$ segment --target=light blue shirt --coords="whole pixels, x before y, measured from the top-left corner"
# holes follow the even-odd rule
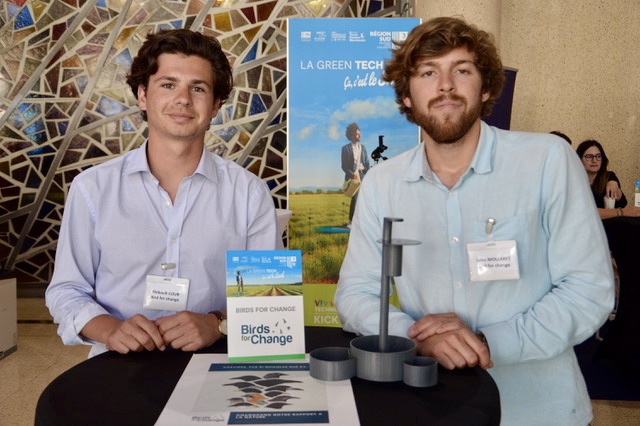
[[[389,334],[406,337],[408,328],[425,314],[455,312],[473,331],[480,330],[486,335],[495,367],[489,370],[500,391],[503,425],[586,425],[592,418],[590,400],[572,347],[592,336],[611,311],[614,297],[611,263],[606,237],[594,204],[583,166],[568,144],[550,135],[503,131],[482,123],[479,146],[468,170],[451,190],[445,187],[429,168],[422,144],[396,157],[373,167],[363,181],[347,251],[341,270],[335,301],[345,330],[366,334],[379,334],[380,283],[383,219],[389,216],[405,220],[393,223],[393,238],[419,240],[422,244],[403,246],[402,276],[394,278],[402,311],[390,306]],[[494,240],[515,240],[517,244],[520,278],[512,280],[471,282],[466,244],[487,242],[485,226],[489,218],[495,219]]]
[[[274,204],[266,183],[235,163],[223,159],[205,149],[195,173],[181,181],[174,204],[149,170],[145,144],[141,147],[83,172],[73,180],[65,207],[57,248],[54,274],[46,292],[46,301],[55,322],[59,324],[58,332],[65,344],[94,343],[90,357],[106,350],[103,344],[85,341],[78,333],[94,317],[106,313],[123,320],[139,313],[152,320],[174,313],[143,308],[147,274],[164,275],[161,263],[172,263],[176,265],[173,276],[190,279],[187,308],[191,312],[205,313],[226,308],[226,250],[270,250],[280,246]]]

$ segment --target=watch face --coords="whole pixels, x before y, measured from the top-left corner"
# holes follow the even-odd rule
[[[227,319],[222,319],[219,324],[219,330],[222,334],[226,336],[227,334]]]

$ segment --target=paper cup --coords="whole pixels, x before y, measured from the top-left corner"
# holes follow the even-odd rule
[[[608,197],[604,197],[604,205],[606,209],[614,209],[615,207],[615,198]]]

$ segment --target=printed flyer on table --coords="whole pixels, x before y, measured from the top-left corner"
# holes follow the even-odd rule
[[[298,425],[320,424],[327,425],[358,425],[359,421],[350,380],[333,382],[318,380],[310,376],[308,362],[236,363],[227,363],[227,356],[223,354],[194,354],[185,370],[157,422],[156,426],[202,424],[235,425],[275,424]]]

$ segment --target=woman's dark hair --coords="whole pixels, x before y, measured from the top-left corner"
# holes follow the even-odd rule
[[[227,100],[233,87],[233,79],[231,66],[217,39],[186,29],[174,29],[172,30],[161,30],[156,33],[149,33],[132,64],[126,80],[136,98],[139,85],[147,88],[150,76],[156,73],[158,69],[158,58],[162,53],[181,54],[189,56],[198,56],[208,61],[211,65],[214,78],[214,85],[213,89],[214,101],[219,101],[221,105]],[[146,121],[146,113],[142,111],[143,117]]]
[[[391,59],[385,66],[383,80],[393,84],[396,95],[396,102],[409,121],[415,124],[415,118],[411,109],[405,106],[403,100],[410,96],[409,82],[411,77],[415,72],[417,62],[422,59],[441,56],[459,47],[466,47],[475,57],[475,65],[479,70],[482,77],[482,93],[489,93],[489,99],[483,103],[481,114],[485,116],[490,115],[494,105],[502,90],[505,78],[501,61],[494,43],[493,35],[468,24],[463,19],[448,17],[439,17],[428,21],[414,28],[404,42],[393,42],[398,48],[393,50]]]
[[[595,140],[585,140],[576,147],[576,152],[580,159],[582,159],[586,151],[591,147],[595,147],[599,150],[602,157],[601,166],[596,175],[591,185],[592,191],[598,197],[604,196],[606,188],[606,185],[609,179],[609,174],[607,169],[609,161],[601,144]]]

